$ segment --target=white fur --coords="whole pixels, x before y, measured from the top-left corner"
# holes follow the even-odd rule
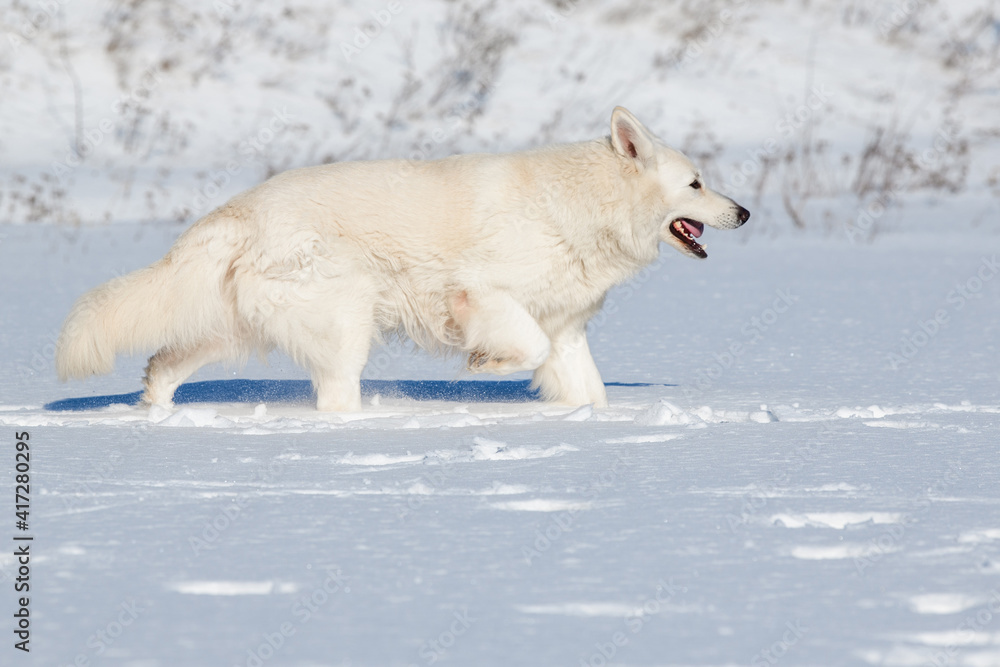
[[[175,389],[202,365],[280,348],[311,372],[320,411],[360,410],[360,376],[373,341],[386,332],[401,330],[426,349],[465,351],[472,372],[506,373],[534,369],[534,384],[548,401],[606,406],[604,385],[588,349],[585,328],[609,289],[657,258],[660,240],[691,254],[667,229],[680,216],[727,229],[746,221],[736,203],[705,188],[690,187],[699,174],[686,157],[662,144],[623,107],[613,113],[610,138],[516,153],[460,155],[425,163],[396,160],[341,163],[287,171],[237,196],[190,227],[161,261],[87,292],[74,306],[60,336],[56,359],[60,379],[111,372],[116,354],[156,350],[147,369],[145,401],[169,406]]]

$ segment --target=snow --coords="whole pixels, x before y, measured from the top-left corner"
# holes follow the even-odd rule
[[[0,58],[8,110],[3,112],[0,337],[0,423],[7,434],[1,468],[13,512],[14,434],[31,435],[32,652],[0,647],[0,664],[157,666],[662,665],[1000,665],[1000,304],[995,65],[997,22],[982,3],[809,3],[730,3],[740,20],[723,21],[718,2],[698,11],[668,3],[506,3],[475,17],[462,2],[408,6],[347,65],[338,46],[385,4],[337,3],[333,9],[305,0],[253,12],[237,2],[220,17],[191,3],[121,5],[120,51],[106,51],[107,17],[80,3],[59,3],[71,29],[66,46],[83,81],[81,120],[89,133],[112,117],[116,127],[60,185],[63,196],[30,189],[72,145],[74,97],[52,25]],[[588,336],[609,394],[609,408],[549,406],[536,400],[526,377],[469,377],[455,358],[433,358],[396,343],[374,351],[362,383],[361,413],[317,414],[306,373],[278,354],[240,368],[206,367],[179,390],[173,410],[138,404],[144,357],[122,358],[112,376],[59,385],[52,364],[56,336],[73,301],[82,291],[161,257],[191,218],[196,195],[215,205],[274,170],[326,160],[476,150],[506,150],[598,135],[618,102],[704,162],[709,185],[725,185],[754,215],[739,231],[705,230],[709,259],[695,262],[672,252],[610,295]],[[873,198],[850,187],[869,134],[898,118],[910,166],[954,120],[966,145]],[[782,132],[816,87],[830,98],[822,109],[808,109],[818,167],[794,154],[759,184],[739,185],[741,164],[774,140],[782,152],[808,140],[804,128]],[[1,630],[10,642],[17,559],[0,549]],[[813,167],[823,176],[798,209],[809,224],[797,230],[782,200]],[[169,61],[137,107],[113,112],[111,104],[162,61]],[[293,121],[252,157],[239,150],[286,107]],[[218,172],[232,158],[241,169],[211,197],[205,172]],[[930,173],[966,179],[954,191],[917,183]],[[704,23],[710,28],[696,50],[685,52],[679,39]],[[900,10],[906,27],[887,38],[881,28]],[[9,514],[0,540],[15,536]],[[404,97],[408,75],[422,84]],[[964,50],[956,66],[945,55]]]
[[[943,614],[941,615],[960,613],[988,602],[985,598],[958,594],[929,594],[913,596],[910,600],[911,607],[914,612],[922,614]]]
[[[861,524],[869,522],[873,524],[886,524],[899,523],[904,515],[897,513],[875,512],[858,513],[854,512],[840,512],[834,513],[815,512],[801,515],[778,514],[770,517],[770,521],[777,522],[788,528],[799,528],[807,526],[818,526],[839,529],[843,529],[852,524]]]
[[[1000,282],[986,282],[916,354],[894,371],[886,356],[980,266],[993,232],[963,238],[897,233],[865,246],[809,235],[766,238],[718,232],[712,257],[702,263],[667,254],[650,278],[611,293],[612,312],[590,331],[595,356],[608,384],[610,407],[571,409],[537,403],[523,380],[463,377],[454,361],[388,347],[389,365],[366,372],[363,412],[347,415],[316,414],[304,372],[277,355],[241,370],[213,367],[198,373],[171,411],[137,405],[143,358],[121,359],[115,375],[60,386],[51,369],[51,339],[76,293],[118,271],[144,265],[167,247],[177,228],[145,223],[123,238],[118,228],[5,227],[0,253],[12,280],[0,309],[5,323],[0,419],[10,433],[28,429],[33,443],[35,579],[33,652],[25,664],[65,665],[80,655],[98,665],[330,665],[537,664],[736,665],[782,655],[787,665],[925,664],[940,652],[962,666],[1000,662],[994,610],[1000,602],[996,331],[1000,330]],[[779,290],[798,299],[763,332],[748,323],[772,308]],[[0,557],[3,577],[14,576],[10,553]],[[745,353],[725,358],[733,342],[747,342]],[[97,633],[121,633],[104,646]]]

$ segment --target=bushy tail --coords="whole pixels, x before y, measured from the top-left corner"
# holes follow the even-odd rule
[[[64,323],[56,349],[56,367],[60,380],[111,373],[117,354],[152,351],[167,346],[182,346],[196,343],[211,332],[222,328],[224,313],[221,297],[219,269],[205,268],[212,265],[204,261],[178,261],[174,252],[154,264],[103,284],[80,297]]]

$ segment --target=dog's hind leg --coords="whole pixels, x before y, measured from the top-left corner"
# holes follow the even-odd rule
[[[156,352],[149,360],[143,382],[145,389],[141,400],[147,404],[171,407],[174,393],[182,383],[202,366],[232,358],[233,354],[232,347],[219,340],[204,342],[193,347],[183,348],[165,347]]]
[[[307,355],[307,362],[317,395],[317,410],[324,412],[356,412],[361,410],[360,379],[367,360],[375,328],[370,324],[349,328],[341,327],[326,339],[326,347],[313,349]]]
[[[452,318],[461,333],[463,349],[470,350],[468,370],[475,373],[507,374],[525,370],[534,370],[544,363],[550,352],[550,341],[531,314],[507,293],[500,291],[459,291],[449,298],[449,307]]]
[[[372,309],[363,299],[353,300],[341,299],[320,304],[307,303],[298,308],[286,311],[282,318],[283,333],[277,338],[279,345],[292,355],[297,362],[309,370],[317,398],[317,410],[324,412],[356,412],[361,410],[360,377],[366,363],[375,331]]]
[[[308,362],[313,382],[317,395],[317,410],[323,412],[356,412],[361,410],[360,377],[366,363],[373,334],[373,327],[360,327],[354,331],[341,331],[338,341],[329,341],[334,344],[332,354],[319,354],[310,356]]]
[[[532,387],[539,390],[543,398],[549,401],[570,405],[594,404],[597,408],[608,406],[605,387],[590,352],[585,329],[574,327],[554,337],[551,352],[545,362],[534,373]]]

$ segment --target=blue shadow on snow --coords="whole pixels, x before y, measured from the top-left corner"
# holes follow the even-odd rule
[[[530,381],[445,381],[423,380],[361,380],[362,396],[381,395],[392,398],[405,398],[413,400],[436,400],[472,403],[508,403],[537,401],[538,393],[529,389]],[[183,404],[212,402],[237,403],[297,403],[313,401],[315,396],[310,382],[306,380],[255,380],[235,379],[194,382],[180,385],[175,394],[174,404]],[[45,404],[44,409],[52,411],[80,411],[101,409],[113,405],[136,405],[140,402],[141,391],[124,394],[63,399]],[[625,387],[672,386],[646,383],[611,383],[605,386]]]

